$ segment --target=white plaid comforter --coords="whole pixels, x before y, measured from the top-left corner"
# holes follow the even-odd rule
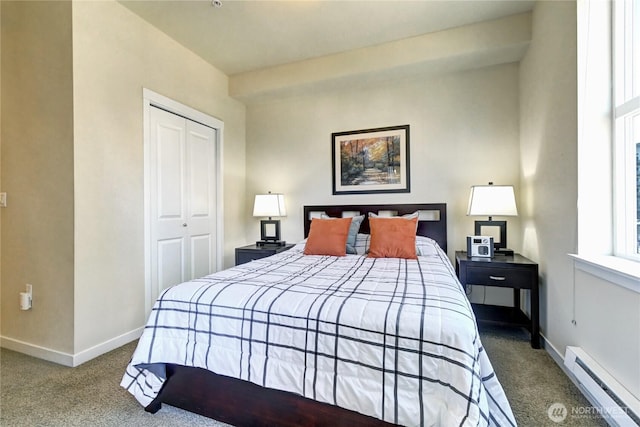
[[[418,260],[374,259],[358,255],[339,257],[302,255],[303,246],[299,245],[288,251],[223,271],[167,289],[157,301],[121,384],[145,407],[156,397],[164,381],[164,364],[170,363],[204,368],[219,374],[250,381],[262,386],[291,392],[398,424],[416,426],[515,426],[515,421],[506,398],[481,343],[470,305],[446,255],[440,249],[430,256],[420,256]]]

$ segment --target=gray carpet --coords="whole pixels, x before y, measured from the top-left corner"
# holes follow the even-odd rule
[[[156,415],[147,414],[133,397],[119,386],[124,369],[133,351],[135,343],[131,343],[75,368],[68,368],[3,349],[0,354],[0,425],[9,427],[20,426],[223,426],[224,424],[165,405]],[[570,412],[572,407],[587,407],[588,403],[545,351],[530,349],[527,332],[519,329],[494,328],[484,328],[481,332],[483,343],[509,399],[519,426],[606,426],[601,419],[590,417],[572,417]],[[556,424],[547,415],[548,407],[555,403],[563,403],[570,413],[562,423]]]
[[[479,325],[479,327],[483,345],[508,398],[519,426],[566,426],[577,427],[608,426],[600,416],[587,414],[593,408],[545,350],[531,349],[528,332],[522,328]],[[566,409],[566,418],[560,423],[552,421],[548,414],[549,406],[561,403]]]
[[[125,368],[135,348],[135,341],[75,368],[68,368],[3,349],[0,354],[0,426],[6,427],[23,426],[76,426],[80,427],[107,426],[111,427],[120,426],[224,426],[224,424],[166,405],[155,415],[147,413],[130,394],[119,386]]]

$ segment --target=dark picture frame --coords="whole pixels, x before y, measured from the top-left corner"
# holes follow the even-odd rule
[[[476,220],[474,224],[475,235],[489,236],[494,237],[494,249],[495,251],[506,248],[506,221],[480,220]]]
[[[261,228],[261,240],[265,242],[276,242],[280,240],[280,220],[260,220]]]
[[[332,171],[333,195],[346,194],[401,193],[410,193],[410,158],[409,154],[410,130],[410,125],[394,126],[332,133]]]

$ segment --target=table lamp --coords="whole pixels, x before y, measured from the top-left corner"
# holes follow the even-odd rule
[[[267,194],[259,194],[255,196],[253,215],[255,217],[268,217],[268,220],[261,220],[261,240],[255,243],[259,246],[270,245],[283,246],[287,243],[280,240],[280,220],[273,220],[272,217],[281,217],[286,216],[284,197],[282,194],[273,194],[270,192]]]
[[[493,221],[492,216],[518,216],[513,186],[509,185],[495,185],[491,182],[487,185],[480,185],[472,186],[470,194],[467,215],[472,216],[488,216],[488,221],[475,221],[475,235],[494,236],[494,254],[513,255],[513,251],[507,248],[507,221]],[[498,233],[487,232],[491,228],[498,228]]]

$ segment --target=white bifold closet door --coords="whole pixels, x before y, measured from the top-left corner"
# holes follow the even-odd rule
[[[152,106],[150,110],[150,138],[149,142],[150,168],[150,202],[151,298],[153,303],[163,290],[171,286],[212,273],[215,269],[216,226],[216,130],[185,118]]]

